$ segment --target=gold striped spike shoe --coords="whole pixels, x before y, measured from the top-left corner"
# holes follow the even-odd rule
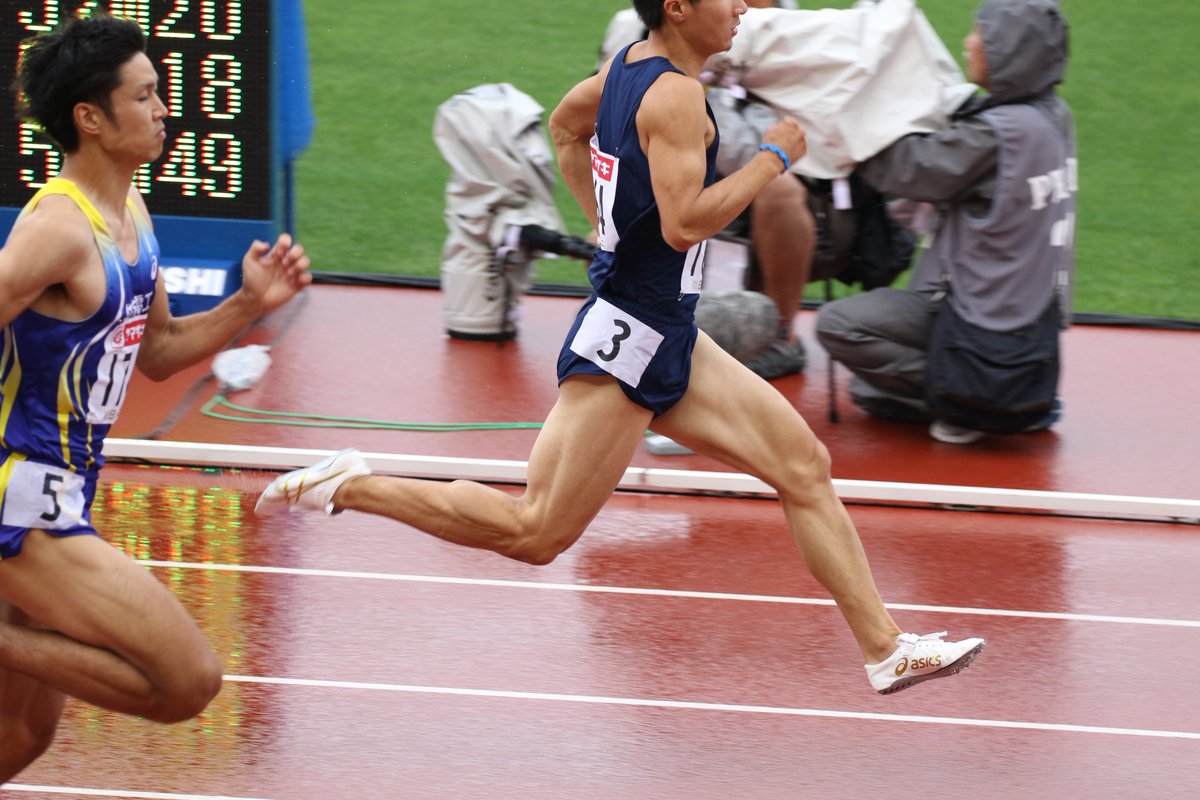
[[[294,511],[300,510],[319,511],[329,514],[336,513],[332,499],[335,492],[345,481],[353,477],[371,474],[371,470],[359,452],[354,449],[345,449],[308,467],[286,473],[276,478],[263,492],[256,504],[255,513],[261,515],[276,513],[283,510]]]

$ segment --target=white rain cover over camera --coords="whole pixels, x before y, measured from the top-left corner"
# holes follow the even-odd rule
[[[797,172],[819,178],[847,176],[856,165],[907,134],[932,132],[946,126],[950,114],[975,91],[913,0],[863,0],[850,9],[798,10],[761,9],[745,15],[731,49],[710,59],[709,64],[719,82],[736,83],[782,113],[796,117],[807,131],[808,154],[796,164]]]
[[[744,89],[780,113],[795,117],[807,131],[808,154],[792,166],[795,172],[817,178],[833,178],[848,175],[855,166],[907,134],[932,132],[946,126],[950,116],[977,88],[966,81],[956,63],[914,0],[861,0],[853,8],[811,10],[751,9],[744,15],[730,50],[711,57],[705,67],[712,84]],[[640,21],[622,11],[610,22],[601,56],[610,58],[622,45],[641,37]],[[722,139],[726,137],[726,123],[722,121]]]
[[[505,245],[505,235],[512,226],[537,225],[563,233],[564,224],[552,197],[556,176],[552,154],[542,125],[543,108],[529,96],[508,83],[480,85],[452,97],[437,109],[433,131],[435,143],[452,170],[445,192],[445,218],[449,233],[442,252],[442,289],[446,296],[447,329],[464,333],[495,333],[502,315],[503,298],[527,289],[529,270],[500,273],[495,267],[496,251]],[[515,284],[505,291],[504,280]]]

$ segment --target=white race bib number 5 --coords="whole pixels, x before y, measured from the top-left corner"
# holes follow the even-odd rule
[[[3,512],[0,521],[5,525],[54,531],[76,526],[83,523],[84,494],[84,479],[76,473],[60,468],[23,460],[12,462],[4,497]]]

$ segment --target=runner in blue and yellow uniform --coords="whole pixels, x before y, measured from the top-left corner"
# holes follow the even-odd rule
[[[132,181],[138,168],[162,155],[167,110],[157,95],[158,74],[145,53],[145,38],[137,23],[97,13],[27,41],[18,74],[19,96],[28,115],[63,152],[63,167],[22,211],[0,253],[0,784],[10,780],[50,746],[67,694],[105,708],[163,722],[183,720],[200,713],[220,688],[222,663],[187,612],[153,575],[98,536],[89,519],[106,435],[118,415],[134,368],[158,380],[211,356],[259,316],[286,301],[311,280],[304,251],[284,234],[273,244],[254,242],[242,260],[243,288],[212,310],[177,319],[170,314],[149,214]]]
[[[138,248],[136,262],[127,264],[111,235],[103,217],[71,181],[57,177],[35,194],[18,219],[18,225],[49,194],[69,197],[89,222],[104,270],[105,292],[100,308],[82,321],[66,321],[30,309],[16,317],[4,330],[0,358],[0,486],[0,560],[18,555],[27,532],[35,527],[59,535],[95,533],[90,521],[90,507],[102,461],[102,443],[124,400],[157,284],[159,251],[150,225],[132,200],[127,200],[127,210],[134,223]]]
[[[903,634],[882,604],[856,531],[831,482],[829,454],[787,399],[695,328],[693,314],[702,279],[704,243],[738,216],[758,193],[805,152],[804,132],[794,119],[783,119],[767,130],[759,152],[740,171],[714,181],[713,157],[719,136],[698,75],[709,56],[729,48],[746,5],[742,0],[633,0],[649,38],[624,48],[594,76],[572,88],[549,121],[565,182],[598,232],[600,251],[588,272],[595,290],[571,329],[559,359],[560,394],[529,456],[526,494],[519,498],[467,480],[448,484],[374,475],[353,449],[276,479],[259,498],[258,509],[358,510],[387,516],[451,542],[486,549],[529,563],[546,564],[577,540],[621,480],[647,428],[764,480],[778,492],[788,526],[814,576],[831,592],[861,648],[870,685],[883,694],[960,671],[981,651],[983,639],[943,642],[941,635]],[[821,661],[822,644],[801,639],[796,646]]]

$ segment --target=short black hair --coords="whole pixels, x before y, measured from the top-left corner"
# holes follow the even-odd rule
[[[665,0],[632,0],[633,7],[643,23],[648,30],[654,30],[662,26],[663,18],[663,5]],[[700,0],[688,0],[694,5]]]
[[[111,99],[112,92],[121,84],[120,70],[130,59],[146,50],[146,37],[137,22],[103,13],[97,13],[83,19],[71,17],[52,31],[40,34],[26,41],[13,89],[17,96],[19,116],[24,120],[34,122],[67,154],[79,149],[79,134],[74,122],[73,111],[79,102],[96,103],[111,118],[113,109]]]

